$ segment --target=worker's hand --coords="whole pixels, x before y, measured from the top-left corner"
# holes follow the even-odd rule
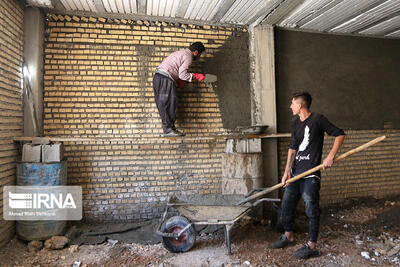
[[[178,80],[177,83],[177,87],[179,88],[183,88],[185,84],[186,83],[182,80]]]
[[[323,164],[323,168],[324,170],[331,167],[333,165],[334,161],[333,157],[329,157],[328,155],[328,157],[324,159]]]
[[[283,187],[287,187],[289,185],[285,182],[291,178],[291,176],[289,172],[287,173],[285,172],[283,176],[282,175],[282,179],[281,182],[283,183]]]
[[[193,73],[194,78],[199,81],[201,81],[205,79],[205,75],[200,73]]]

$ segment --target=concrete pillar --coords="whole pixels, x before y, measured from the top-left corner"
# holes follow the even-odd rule
[[[274,30],[272,26],[266,25],[255,26],[250,28],[250,36],[251,86],[252,93],[251,94],[252,99],[251,103],[252,117],[252,124],[270,125],[268,129],[269,133],[277,133],[276,95],[275,76]],[[280,179],[278,176],[278,152],[277,139],[272,138],[262,139],[262,149],[264,156],[263,164],[264,172],[264,187],[268,187],[276,184]],[[275,191],[268,196],[277,196],[277,191]]]
[[[44,60],[43,56],[44,34],[44,14],[37,8],[26,8],[24,18],[24,64],[28,70],[29,74],[28,78],[25,68],[24,75],[24,136],[43,136],[43,70]],[[31,90],[28,89],[29,84]]]

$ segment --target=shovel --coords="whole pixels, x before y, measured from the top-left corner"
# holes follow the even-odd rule
[[[386,136],[382,136],[372,140],[371,141],[351,150],[339,156],[334,159],[334,162],[337,162],[351,155],[361,151],[379,142],[380,142],[386,138]],[[284,185],[281,181],[281,183],[275,185],[271,187],[265,189],[251,196],[244,199],[237,204],[241,205],[257,198],[261,196],[269,193],[283,186]],[[317,166],[294,177],[286,181],[287,184],[294,182],[319,170],[323,169],[323,164],[321,164]]]

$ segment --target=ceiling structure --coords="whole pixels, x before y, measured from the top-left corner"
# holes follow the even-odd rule
[[[234,25],[255,26],[261,24],[274,25],[285,28],[331,33],[353,34],[371,36],[391,38],[400,38],[400,0],[25,0],[26,5],[44,8],[53,12],[81,15],[86,14],[96,16],[117,15],[131,19],[137,17],[158,20],[177,20],[190,23],[196,22],[204,24],[219,25]]]

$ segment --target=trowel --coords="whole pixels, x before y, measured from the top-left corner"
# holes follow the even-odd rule
[[[205,79],[203,81],[207,83],[212,83],[217,82],[217,76],[213,74],[205,74]]]

